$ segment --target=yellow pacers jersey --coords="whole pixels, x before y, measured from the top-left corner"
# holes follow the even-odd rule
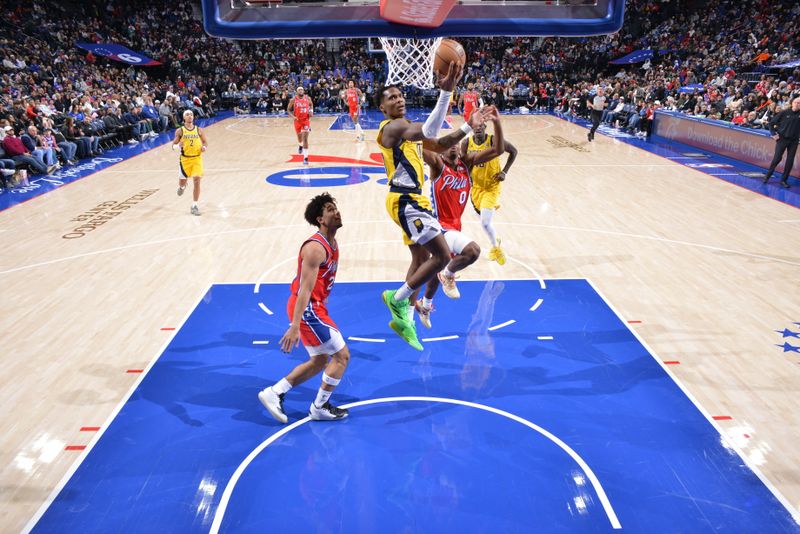
[[[488,161],[475,166],[471,170],[471,175],[473,182],[473,187],[484,189],[490,189],[499,188],[501,183],[494,178],[500,171],[500,160],[499,156]],[[493,135],[487,135],[483,143],[479,144],[475,142],[474,136],[469,138],[467,153],[478,152],[490,148],[492,143]]]
[[[422,141],[415,142],[404,140],[397,146],[390,148],[385,148],[381,143],[383,127],[391,121],[387,119],[381,122],[377,138],[382,155],[387,176],[392,191],[405,190],[420,194],[424,184],[424,170],[422,152]]]
[[[186,128],[185,126],[181,126],[182,133],[181,142],[181,156],[191,158],[196,157],[201,155],[201,151],[202,141],[200,137],[198,127],[195,125],[191,130]]]

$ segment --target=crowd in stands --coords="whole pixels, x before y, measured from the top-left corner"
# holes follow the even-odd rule
[[[123,143],[135,143],[176,127],[184,109],[192,109],[198,117],[212,116],[223,106],[244,113],[283,113],[296,87],[303,84],[319,112],[343,109],[342,93],[349,79],[355,81],[370,102],[385,73],[385,55],[370,53],[365,40],[236,41],[210,38],[203,31],[198,1],[177,4],[163,0],[61,0],[5,0],[0,32],[0,177],[20,168],[45,174]],[[800,3],[790,0],[629,0],[624,28],[614,35],[586,38],[489,37],[460,39],[468,53],[464,82],[474,82],[485,100],[505,110],[543,110],[577,116],[587,115],[586,101],[601,84],[611,102],[602,120],[646,136],[655,109],[668,109],[751,128],[764,128],[772,116],[800,92],[800,70],[769,70],[769,65],[800,58]],[[133,67],[90,54],[74,45],[78,42],[121,44],[162,62],[160,67]],[[644,63],[618,66],[608,62],[644,47],[653,50],[653,58]],[[434,94],[408,89],[410,103],[423,106],[432,101]]]

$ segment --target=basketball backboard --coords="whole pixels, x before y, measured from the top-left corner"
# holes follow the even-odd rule
[[[438,27],[428,28],[392,23],[380,17],[380,0],[286,0],[280,1],[258,0],[202,0],[205,29],[212,36],[239,39],[329,38],[338,37],[370,37],[374,36],[430,38],[442,36],[583,36],[613,33],[621,28],[624,14],[624,0],[461,0],[453,6],[444,22]],[[411,10],[420,10],[427,3],[423,0],[395,0],[409,5]]]

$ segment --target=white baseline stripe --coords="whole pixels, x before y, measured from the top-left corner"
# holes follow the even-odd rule
[[[800,512],[793,507],[789,501],[761,472],[749,459],[740,448],[736,446],[734,442],[726,438],[726,434],[713,418],[702,406],[662,360],[641,337],[636,330],[630,327],[610,301],[605,297],[591,280],[587,278],[587,281],[629,331],[642,345],[667,374],[708,421],[717,431],[725,444],[737,453],[747,466],[773,494],[777,499],[788,511],[796,523],[800,526]]]
[[[493,331],[515,323],[517,321],[512,319],[503,323],[493,326],[488,328],[489,331]]]
[[[540,340],[553,340],[553,336],[538,336],[537,339]]]
[[[438,337],[428,338],[424,338],[421,340],[425,342],[442,341],[447,340],[458,339],[459,335],[453,335],[449,336]]]
[[[485,405],[456,399],[433,397],[422,397],[411,396],[407,397],[394,397],[380,398],[360,401],[341,406],[347,409],[374,404],[397,402],[435,402],[465,406],[482,410],[502,416],[524,425],[542,435],[554,443],[570,456],[581,468],[591,483],[600,501],[611,524],[614,529],[622,529],[621,524],[598,478],[585,461],[571,448],[562,440],[545,429],[529,421],[509,412]],[[237,468],[226,485],[215,513],[209,534],[218,534],[233,491],[241,476],[253,460],[272,443],[292,430],[310,421],[308,416],[280,430],[268,438],[252,451]]]
[[[267,340],[262,340],[264,341],[259,340],[255,340],[251,343],[254,345],[265,345],[269,344],[269,341]]]
[[[123,407],[147,375],[153,366],[166,349],[208,292],[211,286],[208,287],[202,293],[177,326],[175,330],[159,351],[155,355],[141,374],[101,427],[100,431],[96,433],[91,441],[81,455],[72,465],[62,479],[56,486],[36,513],[22,530],[22,534],[28,534],[34,527],[57,497],[103,435]]]
[[[360,337],[350,336],[346,339],[354,341],[370,342],[375,343],[382,343],[386,341],[385,339],[377,338],[366,338]]]

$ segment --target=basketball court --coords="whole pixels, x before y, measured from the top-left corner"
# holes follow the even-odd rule
[[[520,152],[506,180],[495,221],[509,261],[502,267],[485,259],[489,246],[476,213],[464,213],[464,231],[482,246],[483,256],[462,274],[458,301],[438,293],[430,331],[417,324],[424,351],[415,351],[393,333],[380,294],[399,285],[411,258],[385,208],[386,178],[375,139],[378,116],[371,112],[362,123],[368,140],[357,143],[347,115],[312,117],[309,166],[302,166],[290,118],[225,115],[207,123],[201,218],[189,215],[190,198],[176,196],[178,164],[166,133],[142,148],[112,151],[84,176],[0,212],[0,248],[5,366],[0,417],[4,529],[9,531],[66,532],[466,531],[471,532],[800,532],[797,393],[800,389],[800,236],[796,193],[771,198],[742,184],[681,147],[653,147],[603,131],[589,144],[584,125],[547,114],[503,116],[504,135]],[[256,394],[307,358],[302,348],[284,355],[277,345],[288,323],[285,308],[301,242],[314,231],[302,218],[307,201],[325,190],[335,197],[342,215],[339,270],[329,307],[352,352],[350,365],[332,400],[351,409],[347,420],[329,423],[309,421],[306,411],[318,384],[314,378],[286,396],[289,425],[280,425],[265,411]]]

